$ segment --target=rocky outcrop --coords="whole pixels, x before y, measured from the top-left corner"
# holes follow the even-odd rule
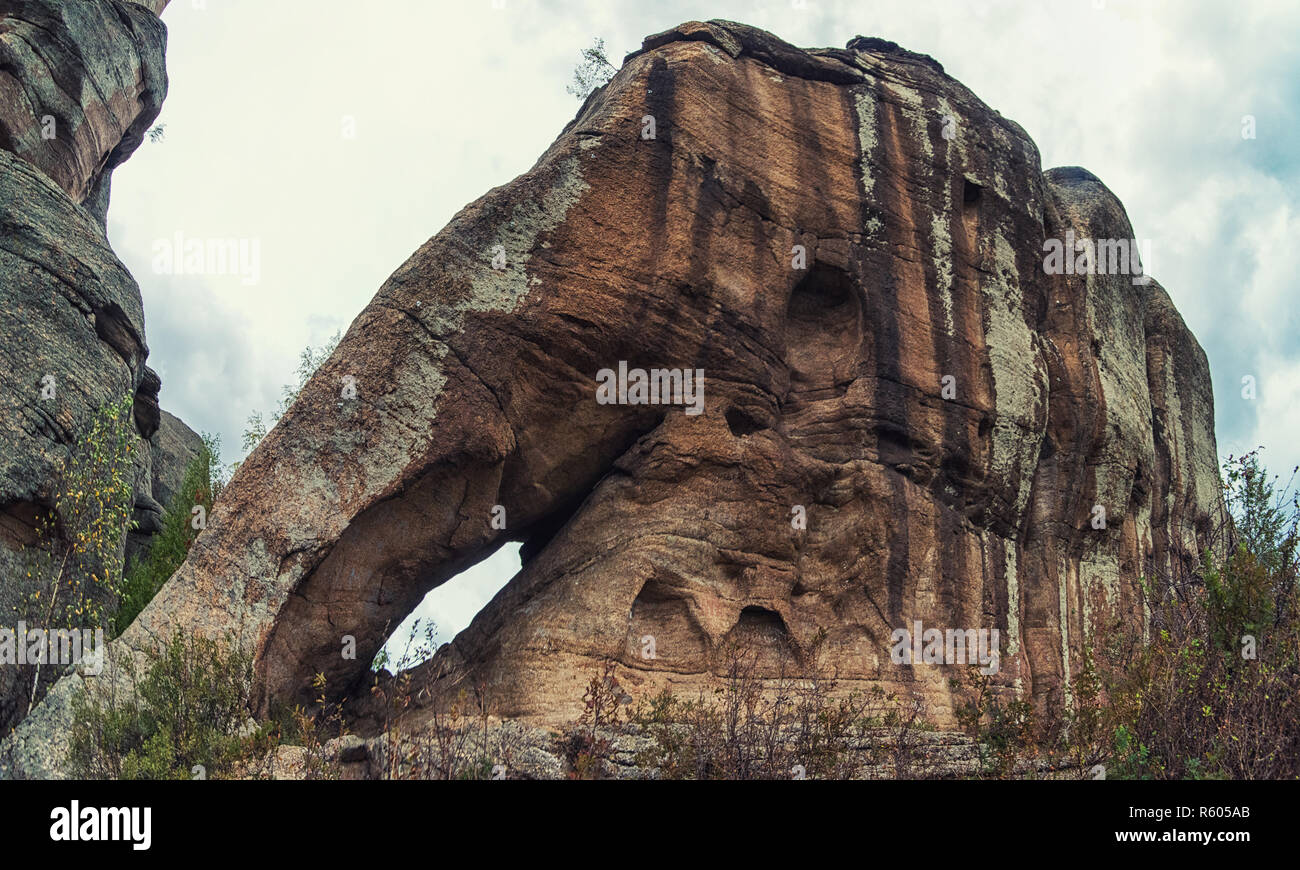
[[[182,487],[187,470],[203,449],[202,439],[178,418],[164,410],[160,414],[160,426],[151,441],[152,483],[151,493],[156,502],[169,507]]]
[[[110,171],[130,155],[157,114],[167,87],[162,57],[166,31],[153,13],[133,2],[0,1],[0,284],[0,558],[0,625],[12,628],[32,590],[19,549],[51,546],[36,535],[35,518],[50,507],[55,471],[101,407],[122,397],[133,396],[135,435],[140,439],[135,477],[136,548],[143,549],[162,512],[157,496],[171,492],[197,436],[158,408],[159,378],[145,363],[148,353],[139,287],[105,241],[104,220]],[[0,731],[6,731],[27,709],[15,696],[20,668],[0,667]]]
[[[135,151],[160,110],[168,88],[164,58],[166,31],[156,14],[165,3],[138,3],[121,0],[0,0],[0,148],[28,161],[59,186],[75,203],[83,205],[104,225],[113,170]]]
[[[1204,355],[1158,285],[1137,274],[1055,274],[1044,261],[1049,239],[1132,239],[1122,205],[1083,170],[1042,171],[1034,142],[928,59],[883,40],[858,38],[845,49],[801,50],[744,24],[692,22],[650,38],[586,104],[531,171],[469,205],[390,277],[284,417],[234,476],[184,565],[113,649],[122,664],[174,629],[237,637],[255,656],[256,706],[309,697],[312,676],[323,672],[334,695],[354,695],[386,633],[432,589],[509,540],[523,541],[524,568],[435,661],[492,696],[499,714],[552,724],[574,717],[592,668],[610,658],[631,693],[713,688],[731,640],[755,650],[765,674],[834,672],[841,690],[877,687],[925,699],[935,722],[953,722],[952,667],[894,660],[896,629],[997,631],[997,688],[1055,710],[1068,707],[1083,651],[1108,632],[1146,626],[1138,581],[1195,561],[1219,508],[1210,382]],[[57,726],[83,677],[70,676],[6,747],[10,775],[58,772]],[[600,402],[602,371],[704,373],[678,405]]]

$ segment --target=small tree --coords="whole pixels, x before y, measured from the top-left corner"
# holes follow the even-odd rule
[[[132,524],[135,452],[138,444],[132,417],[133,397],[129,394],[100,408],[86,431],[55,466],[51,509],[36,518],[37,545],[24,550],[27,586],[34,589],[25,602],[21,616],[45,628],[103,628],[121,590],[123,538]],[[28,688],[28,713],[39,697],[42,667],[36,664]]]
[[[596,38],[591,47],[581,50],[582,60],[574,71],[572,83],[566,87],[567,92],[584,101],[593,91],[609,82],[617,71],[606,55],[604,39]]]
[[[248,417],[242,443],[245,452],[251,452],[292,405],[307,382],[336,349],[342,334],[337,331],[320,348],[315,349],[309,345],[300,353],[296,385],[285,385],[282,389],[282,396],[277,409],[264,415],[259,411],[255,411]]]

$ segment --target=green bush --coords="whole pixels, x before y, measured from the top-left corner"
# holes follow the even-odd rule
[[[1034,708],[976,689],[958,712],[963,726],[979,743],[987,776],[1020,776],[1069,771],[1080,776],[1125,779],[1248,779],[1300,777],[1300,626],[1297,545],[1300,540],[1300,503],[1293,487],[1266,473],[1256,452],[1227,459],[1222,472],[1227,517],[1219,529],[1210,529],[1204,559],[1196,570],[1165,576],[1143,577],[1141,586],[1150,617],[1151,638],[1145,645],[1121,623],[1103,628],[1097,635],[1107,643],[1086,648],[1074,689],[1075,708],[1062,717],[1049,707],[1037,722]]]
[[[194,507],[203,506],[205,516],[211,511],[220,483],[218,461],[221,445],[216,437],[204,434],[202,449],[188,467],[181,487],[164,513],[161,531],[153,537],[146,557],[142,560],[132,560],[125,573],[118,605],[111,624],[112,637],[117,637],[128,627],[183,562],[200,531],[195,522]]]
[[[717,651],[724,681],[710,696],[679,698],[666,690],[628,710],[629,721],[650,743],[636,755],[637,763],[664,779],[764,780],[797,777],[841,779],[862,775],[863,766],[903,760],[893,749],[870,739],[898,727],[909,736],[917,729],[918,715],[908,718],[898,699],[879,689],[867,694],[837,695],[837,682],[815,663],[809,666],[810,675],[795,677],[791,661],[782,661],[775,673],[759,668],[759,651],[746,641],[725,643]],[[619,728],[620,689],[609,666],[588,685],[579,731],[569,753],[576,777],[592,778],[602,775],[611,748],[602,733]],[[809,660],[813,662],[824,635],[817,636]]]
[[[1099,694],[1092,712],[1102,723],[1097,740],[1107,760],[1107,777],[1150,779],[1243,779],[1300,777],[1300,616],[1297,612],[1297,542],[1300,538],[1300,513],[1292,486],[1278,487],[1253,454],[1229,459],[1224,468],[1225,498],[1233,521],[1225,527],[1221,547],[1208,550],[1194,583],[1147,583],[1154,633],[1150,643],[1122,666],[1101,674],[1104,692]]]
[[[70,757],[74,775],[83,779],[135,779],[166,780],[191,779],[201,775],[196,766],[202,766],[202,778],[230,772],[232,764],[267,749],[263,732],[240,735],[241,726],[249,720],[247,709],[251,679],[251,657],[212,640],[176,635],[160,650],[150,655],[147,673],[121,699],[105,688],[92,693],[84,688],[74,699]]]

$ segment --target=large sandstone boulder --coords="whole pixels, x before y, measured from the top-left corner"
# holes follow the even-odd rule
[[[0,578],[0,625],[13,628],[32,589],[20,549],[61,545],[38,537],[34,521],[50,506],[54,473],[101,406],[132,395],[134,434],[139,439],[134,477],[136,533],[121,542],[143,552],[162,515],[158,496],[172,492],[198,437],[157,406],[161,380],[145,363],[148,354],[140,289],[103,237],[109,173],[133,151],[157,114],[167,87],[162,57],[166,31],[151,11],[135,3],[0,0]],[[27,710],[17,687],[26,669],[0,667],[0,732],[6,732]]]
[[[1205,357],[1160,287],[1125,275],[1048,275],[1043,242],[1064,236],[1131,239],[1122,205],[1084,170],[1042,171],[1034,142],[928,59],[879,39],[854,39],[845,50],[801,50],[743,24],[693,22],[650,38],[586,104],[531,171],[469,205],[387,280],[295,404],[234,476],[184,565],[113,649],[120,664],[174,629],[235,636],[255,654],[257,707],[306,698],[319,671],[335,695],[357,695],[385,635],[432,589],[510,540],[525,541],[523,569],[434,662],[487,689],[500,715],[560,723],[579,712],[583,687],[601,660],[618,661],[620,683],[635,693],[716,686],[729,639],[757,646],[768,674],[833,670],[842,690],[879,686],[923,697],[937,723],[953,721],[952,668],[893,662],[890,633],[904,627],[999,630],[998,689],[1058,710],[1068,706],[1083,652],[1108,632],[1146,626],[1138,579],[1194,562],[1219,506],[1210,382]],[[627,368],[703,370],[703,411],[664,404],[603,404],[596,398],[599,372]],[[84,678],[68,676],[5,746],[9,775],[57,774],[69,700]]]

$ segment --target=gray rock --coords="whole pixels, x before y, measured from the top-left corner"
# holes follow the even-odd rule
[[[75,203],[85,204],[102,228],[108,204],[109,172],[135,152],[160,110],[168,88],[165,64],[166,27],[148,7],[119,0],[68,3],[61,0],[0,0],[0,73],[6,94],[17,92],[21,98],[0,100],[0,147],[31,163],[57,184]]]
[[[160,424],[157,431],[151,439],[152,467],[152,497],[165,508],[169,508],[182,485],[188,468],[204,448],[201,437],[175,416],[164,410],[160,413]]]
[[[138,285],[108,245],[104,233],[111,170],[131,155],[158,114],[167,88],[164,58],[166,31],[155,14],[166,2],[56,2],[52,0],[0,0],[0,90],[21,98],[0,101],[0,625],[14,626],[35,584],[28,580],[23,548],[60,546],[37,538],[34,522],[51,504],[56,467],[67,458],[99,407],[127,396],[133,397],[136,446],[133,513],[138,530],[125,536],[118,553],[143,554],[151,534],[160,528],[164,497],[178,488],[198,438],[158,406],[159,377],[148,368],[142,303]],[[26,711],[27,669],[5,668],[0,671],[0,730],[8,730]]]

